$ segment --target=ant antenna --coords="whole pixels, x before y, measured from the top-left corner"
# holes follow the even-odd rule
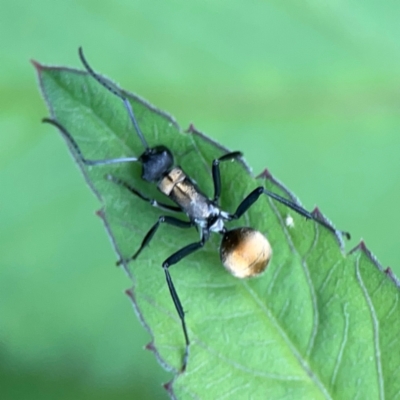
[[[85,68],[90,75],[105,88],[118,97],[123,101],[124,105],[128,112],[131,121],[145,149],[149,149],[148,144],[143,134],[140,129],[135,116],[131,105],[127,98],[122,95],[120,91],[118,91],[110,85],[103,80],[91,67],[88,63],[83,53],[82,47],[79,47],[78,51],[80,59]]]

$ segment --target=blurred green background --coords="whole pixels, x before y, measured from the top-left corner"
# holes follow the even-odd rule
[[[39,123],[47,111],[39,94],[30,57],[46,64],[80,67],[76,48],[81,44],[94,68],[173,115],[185,129],[190,122],[231,149],[243,150],[256,174],[266,167],[298,195],[308,210],[317,205],[337,226],[353,233],[348,250],[362,238],[385,267],[390,266],[400,276],[398,236],[400,193],[400,46],[399,3],[392,0],[382,3],[358,0],[349,2],[325,1],[186,1],[180,0],[103,1],[85,0],[25,2],[2,0],[0,17],[1,58],[0,71],[0,188],[0,390],[2,399],[164,399],[168,397],[161,384],[171,378],[142,347],[151,339],[138,322],[124,291],[131,283],[114,265],[116,259],[100,221],[93,213],[100,206],[88,189],[55,130]]]

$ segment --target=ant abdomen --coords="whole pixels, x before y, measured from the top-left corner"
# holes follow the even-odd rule
[[[249,227],[240,227],[225,232],[222,239],[220,249],[220,255],[221,261],[225,268],[234,276],[240,278],[244,278],[256,276],[265,271],[272,255],[272,249],[270,243],[262,233]]]

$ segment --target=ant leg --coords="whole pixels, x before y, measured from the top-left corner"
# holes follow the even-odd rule
[[[166,279],[171,296],[178,314],[181,321],[183,331],[185,339],[186,346],[183,361],[182,372],[185,370],[187,363],[189,352],[189,345],[190,343],[188,335],[187,330],[185,319],[185,314],[180,300],[172,280],[171,276],[169,272],[169,267],[179,262],[183,258],[189,255],[199,249],[203,247],[206,240],[207,240],[206,236],[203,236],[200,242],[196,242],[188,245],[183,248],[172,255],[166,259],[162,265],[165,272]]]
[[[266,195],[290,208],[307,219],[310,219],[316,222],[325,227],[334,233],[340,232],[343,235],[348,239],[350,239],[350,233],[342,231],[338,231],[330,225],[323,221],[316,218],[309,212],[300,206],[295,203],[268,190],[262,187],[258,187],[251,192],[239,205],[236,210],[234,214],[230,215],[232,219],[237,219],[241,217],[259,198],[262,194]]]
[[[220,196],[221,190],[221,185],[220,170],[219,166],[220,162],[225,161],[232,160],[242,156],[244,154],[243,153],[239,151],[234,151],[236,152],[231,152],[226,154],[218,159],[214,159],[212,165],[212,172],[214,187],[214,195],[213,202],[217,202]]]
[[[117,263],[118,266],[124,262],[128,262],[137,258],[144,248],[148,245],[161,224],[166,223],[173,226],[181,228],[190,228],[194,226],[194,223],[191,221],[183,221],[177,218],[168,216],[160,216],[157,221],[150,229],[147,233],[142,242],[138,250],[129,258],[125,260],[120,259]]]
[[[45,118],[41,120],[44,123],[48,123],[58,128],[64,137],[73,148],[79,160],[85,165],[91,166],[96,165],[105,165],[126,162],[137,162],[140,160],[135,157],[127,157],[111,159],[95,160],[89,160],[84,157],[79,147],[76,142],[66,128],[57,121],[53,119]]]
[[[110,174],[108,174],[104,177],[108,180],[116,184],[124,187],[128,190],[133,194],[143,200],[147,202],[152,206],[161,209],[165,211],[176,212],[182,212],[181,208],[176,206],[165,204],[149,198],[134,188],[126,182]]]

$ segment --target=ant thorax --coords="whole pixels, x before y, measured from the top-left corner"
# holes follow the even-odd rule
[[[197,186],[183,171],[180,167],[174,167],[159,181],[158,186],[159,190],[177,204],[188,217],[198,225],[205,228],[207,227],[207,221],[214,216],[217,217],[220,215],[220,209],[212,203],[213,202],[204,195]],[[219,231],[214,222],[212,231]],[[222,225],[221,230],[223,227],[223,222],[221,221]]]

